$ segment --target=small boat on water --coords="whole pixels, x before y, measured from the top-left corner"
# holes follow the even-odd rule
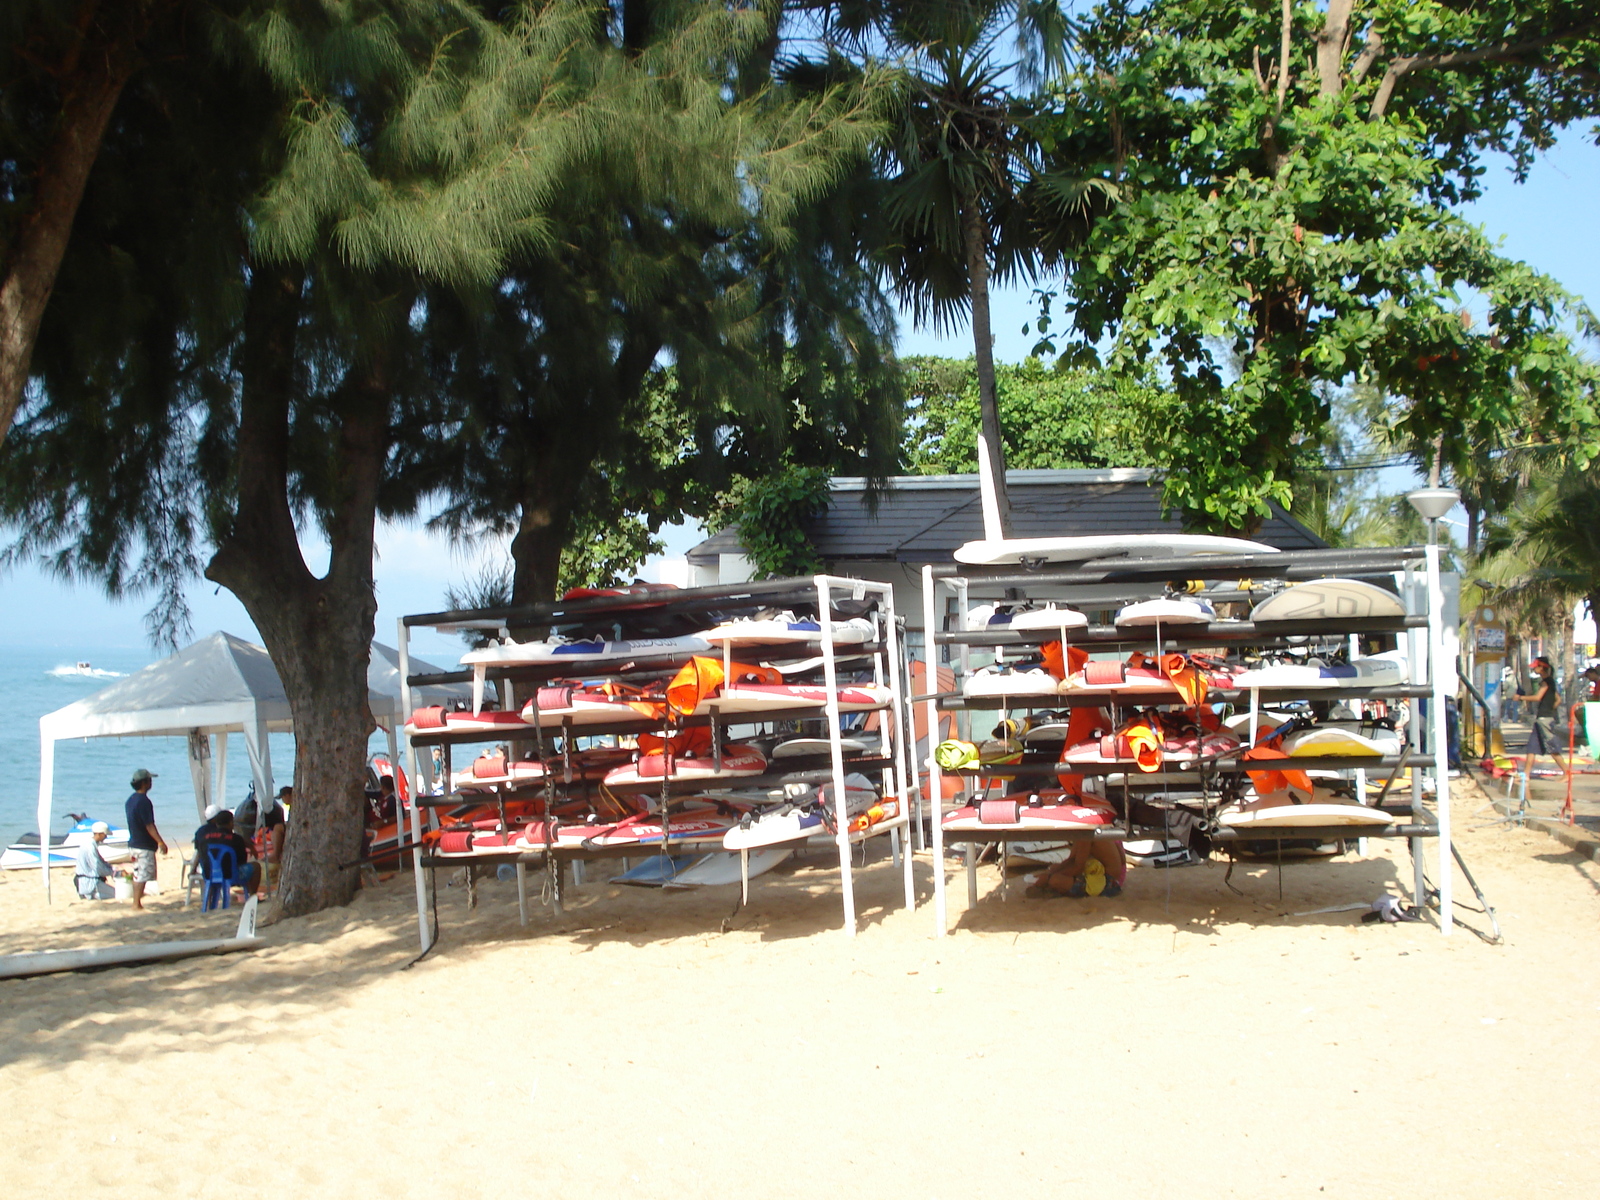
[[[74,824],[66,835],[50,835],[48,847],[49,865],[53,868],[75,866],[78,846],[92,839],[94,821],[82,814],[68,813]],[[0,855],[0,869],[38,868],[40,864],[41,840],[37,833],[26,833]],[[105,842],[101,844],[101,856],[112,865],[127,861],[133,856],[128,844],[128,829],[113,825]]]

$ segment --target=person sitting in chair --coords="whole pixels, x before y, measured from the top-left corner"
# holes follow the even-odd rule
[[[196,832],[195,848],[202,875],[211,882],[211,850],[216,847],[228,847],[234,851],[235,859],[233,885],[242,888],[246,897],[254,893],[260,885],[261,873],[259,864],[249,860],[250,845],[234,831],[233,813],[223,808],[206,824]]]

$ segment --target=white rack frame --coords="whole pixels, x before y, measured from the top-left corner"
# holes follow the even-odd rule
[[[1308,551],[1248,556],[1249,564],[1230,568],[1234,556],[1208,556],[1172,561],[1170,578],[1272,577],[1273,566],[1314,570],[1320,557],[1328,561],[1322,576],[1390,573],[1394,567],[1367,568],[1358,560],[1361,554],[1404,561],[1402,589],[1408,616],[1426,616],[1426,655],[1419,653],[1417,629],[1407,629],[1410,684],[1431,687],[1432,763],[1437,815],[1439,930],[1444,937],[1453,931],[1453,880],[1446,706],[1454,666],[1445,662],[1444,595],[1441,579],[1441,547],[1433,546],[1365,551]],[[961,656],[958,684],[967,674],[967,644],[954,636],[941,644],[938,638],[938,588],[948,586],[958,599],[962,633],[967,633],[970,584],[1025,576],[1026,568],[936,576],[933,565],[923,566],[925,679],[936,679],[940,645],[959,644]],[[935,934],[941,938],[948,933],[947,883],[944,851],[942,770],[935,761],[932,731],[938,729],[938,696],[924,697],[930,734],[925,763],[930,784]],[[1043,583],[1052,575],[1076,570],[1099,571],[1110,577],[1131,567],[1149,571],[1151,563],[1132,560],[1099,559],[1089,563],[1058,565],[1038,572]],[[1412,836],[1413,896],[1419,907],[1427,901],[1422,844],[1426,838]],[[1420,754],[1422,721],[1419,699],[1411,697],[1409,725],[1413,746]],[[1411,772],[1413,818],[1424,816],[1421,773],[1414,767]],[[1031,833],[1028,840],[1069,842],[1084,837],[1082,831],[1070,836]],[[1414,565],[1420,558],[1424,570],[1423,589],[1408,587]],[[1422,590],[1426,612],[1413,612],[1411,600]],[[969,893],[975,889],[972,852],[968,851]],[[1252,693],[1252,711],[1259,707],[1259,690]],[[912,777],[919,796],[921,779]]]
[[[774,592],[789,582],[791,594],[809,585],[815,589],[824,682],[828,696],[822,712],[828,726],[836,828],[834,838],[839,856],[845,935],[855,937],[858,929],[851,850],[856,842],[889,834],[894,858],[903,870],[905,907],[914,910],[916,903],[910,838],[904,836],[912,822],[915,770],[909,737],[911,727],[902,684],[903,666],[892,584],[824,574],[763,582],[758,592]],[[837,663],[840,649],[833,642],[833,595],[845,590],[854,601],[876,597],[883,635],[882,649],[874,652],[874,670],[891,695],[879,718],[880,756],[890,764],[883,768],[883,794],[898,801],[898,813],[853,837],[849,831]],[[472,620],[497,626],[523,622],[523,617],[506,614],[476,618],[462,614],[427,614],[398,619],[397,628],[402,695],[401,735],[408,774],[413,781],[419,778],[417,749],[408,730],[413,709],[408,637],[412,627],[460,627]],[[434,937],[428,919],[432,867],[423,861],[421,806],[414,795],[410,815],[413,865],[416,878],[419,940],[424,954],[432,947]],[[751,589],[734,584],[663,593],[663,603],[705,598],[708,611],[721,601],[746,595]],[[636,600],[619,600],[613,606],[599,600],[582,607],[578,615],[603,616],[613,607],[619,617],[639,610]],[[511,738],[507,731],[474,731],[440,739],[452,744]],[[526,924],[523,854],[516,861],[521,912]],[[546,620],[533,609],[528,624],[572,624],[576,619]],[[553,847],[546,851],[547,861],[561,859],[561,851]],[[566,664],[571,672],[583,673],[583,662]],[[724,661],[731,659],[731,646],[724,645]],[[615,673],[601,669],[590,672],[596,676]],[[559,909],[559,885],[553,900]]]

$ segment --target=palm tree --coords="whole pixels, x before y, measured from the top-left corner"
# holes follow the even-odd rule
[[[1564,649],[1571,647],[1571,617],[1574,601],[1585,600],[1592,615],[1600,614],[1600,473],[1570,466],[1541,486],[1523,494],[1489,530],[1477,575],[1495,588],[1496,600],[1527,628],[1546,628],[1555,623],[1563,631],[1559,640]],[[1575,679],[1575,663],[1568,663],[1567,681]]]
[[[1014,95],[1009,81],[1037,79],[1060,64],[1066,44],[1066,22],[1055,0],[962,0],[926,3],[889,1],[841,8],[831,27],[869,58],[884,49],[902,65],[902,95],[890,133],[879,146],[878,165],[890,189],[885,214],[893,231],[883,254],[886,273],[916,322],[947,327],[970,315],[981,405],[979,460],[992,478],[998,512],[986,512],[986,537],[1006,537],[1010,522],[993,358],[989,295],[991,282],[1033,277],[1062,233],[1063,217],[1084,204],[1086,189],[1042,176],[1039,151],[1028,127],[1032,104]],[[995,50],[1006,33],[1016,35],[1018,62],[998,62]]]

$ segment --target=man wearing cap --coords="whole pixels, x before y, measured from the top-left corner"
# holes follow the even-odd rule
[[[113,888],[106,881],[112,874],[112,869],[101,854],[99,847],[109,834],[109,824],[97,820],[92,826],[91,839],[77,846],[74,879],[78,896],[84,899],[110,899],[114,893]]]
[[[131,780],[132,793],[125,804],[129,831],[129,847],[132,852],[132,897],[134,910],[143,910],[142,898],[146,884],[157,878],[156,853],[167,854],[168,847],[156,826],[152,803],[148,795],[155,777],[148,769],[140,768],[133,773]]]

